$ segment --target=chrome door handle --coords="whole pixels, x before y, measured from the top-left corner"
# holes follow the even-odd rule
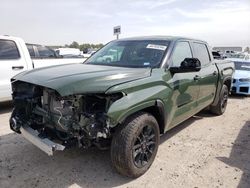
[[[12,66],[12,70],[19,70],[24,68],[24,66]]]
[[[195,75],[194,80],[198,81],[199,79],[200,81],[201,77],[197,75]]]

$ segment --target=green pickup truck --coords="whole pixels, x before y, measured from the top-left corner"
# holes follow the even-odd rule
[[[205,41],[186,38],[157,36],[158,37],[143,37],[123,39],[110,42],[82,64],[70,64],[37,69],[21,73],[11,79],[14,107],[10,120],[10,126],[13,131],[20,133],[27,139],[49,155],[53,155],[55,151],[76,146],[84,148],[95,146],[101,149],[110,148],[112,164],[119,173],[131,177],[137,177],[145,173],[154,161],[158,148],[160,136],[180,123],[206,108],[216,115],[224,114],[226,107],[234,70],[233,62],[214,60],[208,45]],[[112,54],[112,58],[106,61],[105,56]]]

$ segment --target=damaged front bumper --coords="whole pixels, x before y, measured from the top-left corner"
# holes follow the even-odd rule
[[[39,135],[38,131],[35,130],[27,126],[25,126],[20,128],[20,131],[24,138],[25,138],[39,148],[50,156],[52,156],[55,151],[63,151],[65,148],[66,147],[62,145],[54,142],[50,140],[47,138],[40,138]]]
[[[17,81],[12,84],[14,107],[10,120],[10,128],[17,133],[21,133],[30,141],[44,151],[49,155],[52,155],[54,150],[62,150],[66,147],[76,146],[86,148],[95,145],[101,149],[106,148],[110,145],[111,135],[114,131],[113,128],[114,122],[107,114],[109,108],[113,103],[115,101],[120,99],[124,95],[121,93],[107,94],[103,93],[91,94],[81,94],[66,96],[61,96],[57,91],[28,83],[27,83]],[[58,145],[52,141],[58,141],[63,145]]]

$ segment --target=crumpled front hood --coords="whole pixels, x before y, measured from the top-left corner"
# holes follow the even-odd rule
[[[77,64],[68,64],[66,65],[62,65],[36,69],[29,71],[16,75],[13,79],[22,81],[42,86],[56,90],[61,96],[65,96],[73,94],[92,93],[99,93],[104,92],[113,86],[123,83],[143,78],[150,76],[151,70],[148,68],[129,68],[106,66],[97,65]]]
[[[245,78],[250,78],[250,71],[240,70],[235,70],[234,74],[234,78],[236,79]]]

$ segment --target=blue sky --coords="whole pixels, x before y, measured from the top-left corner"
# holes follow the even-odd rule
[[[134,36],[163,35],[174,35],[191,37],[206,40],[213,46],[226,45],[250,46],[250,0],[98,0],[53,0],[44,0],[40,1],[36,0],[0,0],[0,34],[7,34],[21,37],[28,42],[49,45],[62,45],[76,41],[80,43],[105,43],[115,38],[112,32],[114,26],[121,25],[122,29],[121,38]]]

